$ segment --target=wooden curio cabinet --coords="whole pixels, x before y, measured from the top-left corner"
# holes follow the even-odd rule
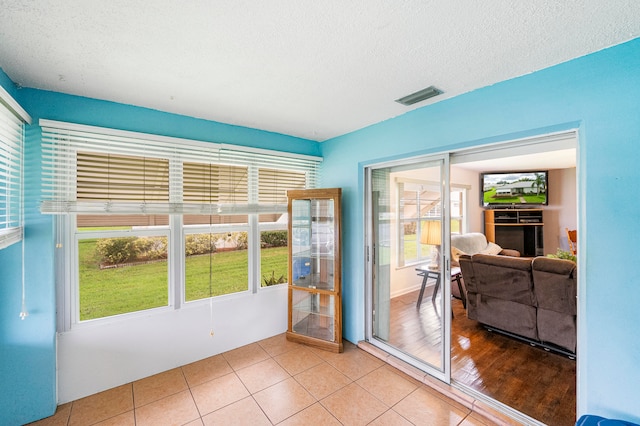
[[[335,352],[342,352],[341,279],[340,221],[341,217],[341,188],[328,189],[291,190],[287,192],[288,198],[289,263],[288,280],[288,326],[287,339]]]

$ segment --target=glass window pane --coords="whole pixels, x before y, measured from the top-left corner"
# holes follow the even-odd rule
[[[461,234],[462,232],[462,222],[460,219],[456,219],[452,218],[451,221],[450,230],[451,234]]]
[[[463,215],[463,211],[462,210],[463,206],[462,199],[462,195],[463,195],[461,191],[452,190],[450,194],[451,208],[451,216],[455,217],[459,217]]]
[[[288,282],[288,249],[287,244],[288,234],[288,230],[275,230],[271,231],[261,231],[261,253],[260,257],[261,261],[260,269],[261,273],[261,286],[264,287]]]
[[[227,233],[210,233],[188,234],[185,238],[185,300],[190,301],[244,291],[248,291],[248,265],[247,232],[229,232]]]
[[[205,225],[232,224],[248,224],[248,215],[183,215],[183,225]]]
[[[282,225],[285,230],[288,222],[288,218],[287,213],[272,213],[268,214],[259,214],[259,223],[276,223]]]
[[[403,223],[402,232],[403,230],[403,235],[402,235],[404,243],[403,247],[404,251],[404,261],[409,262],[418,258],[418,249],[417,226],[417,221],[408,221]]]
[[[169,215],[92,215],[77,215],[77,228],[78,232],[97,231],[141,229],[160,226],[166,227],[169,223]]]
[[[406,190],[402,193],[402,197],[400,200],[400,211],[401,219],[410,219],[418,217],[419,205],[418,191],[410,191]]]
[[[79,270],[79,308],[81,321],[111,316],[164,306],[168,306],[168,267],[167,263],[168,245],[167,238],[162,236],[146,237],[130,237],[87,239],[81,239],[78,244]]]

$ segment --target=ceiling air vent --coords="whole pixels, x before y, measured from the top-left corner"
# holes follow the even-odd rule
[[[414,93],[398,99],[395,101],[406,106],[412,105],[443,93],[442,91],[432,86],[429,87]]]

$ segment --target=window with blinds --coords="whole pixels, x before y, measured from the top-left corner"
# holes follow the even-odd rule
[[[77,201],[117,201],[141,203],[152,202],[169,202],[169,162],[165,159],[82,152],[77,152]]]
[[[22,240],[22,201],[24,136],[24,122],[30,122],[30,118],[5,90],[0,87],[0,250]]]
[[[210,203],[221,204],[248,203],[248,194],[249,190],[248,179],[248,167],[244,166],[234,166],[185,162],[183,165],[183,201],[186,203]]]
[[[41,207],[43,213],[59,214],[70,213],[99,214],[158,214],[237,215],[286,212],[286,190],[311,188],[316,186],[318,167],[321,159],[317,157],[180,139],[44,120],[40,120],[42,131],[43,169],[43,201]]]
[[[304,189],[306,186],[306,181],[305,174],[299,171],[277,170],[278,169],[259,168],[259,182],[258,197],[259,203],[276,204],[287,204],[287,196],[286,191],[290,189]]]

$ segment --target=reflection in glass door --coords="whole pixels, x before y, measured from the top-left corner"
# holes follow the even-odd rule
[[[450,371],[449,345],[450,341],[450,290],[448,257],[449,216],[448,157],[431,157],[418,163],[385,165],[367,169],[368,257],[368,323],[367,338],[371,343],[449,383]]]

